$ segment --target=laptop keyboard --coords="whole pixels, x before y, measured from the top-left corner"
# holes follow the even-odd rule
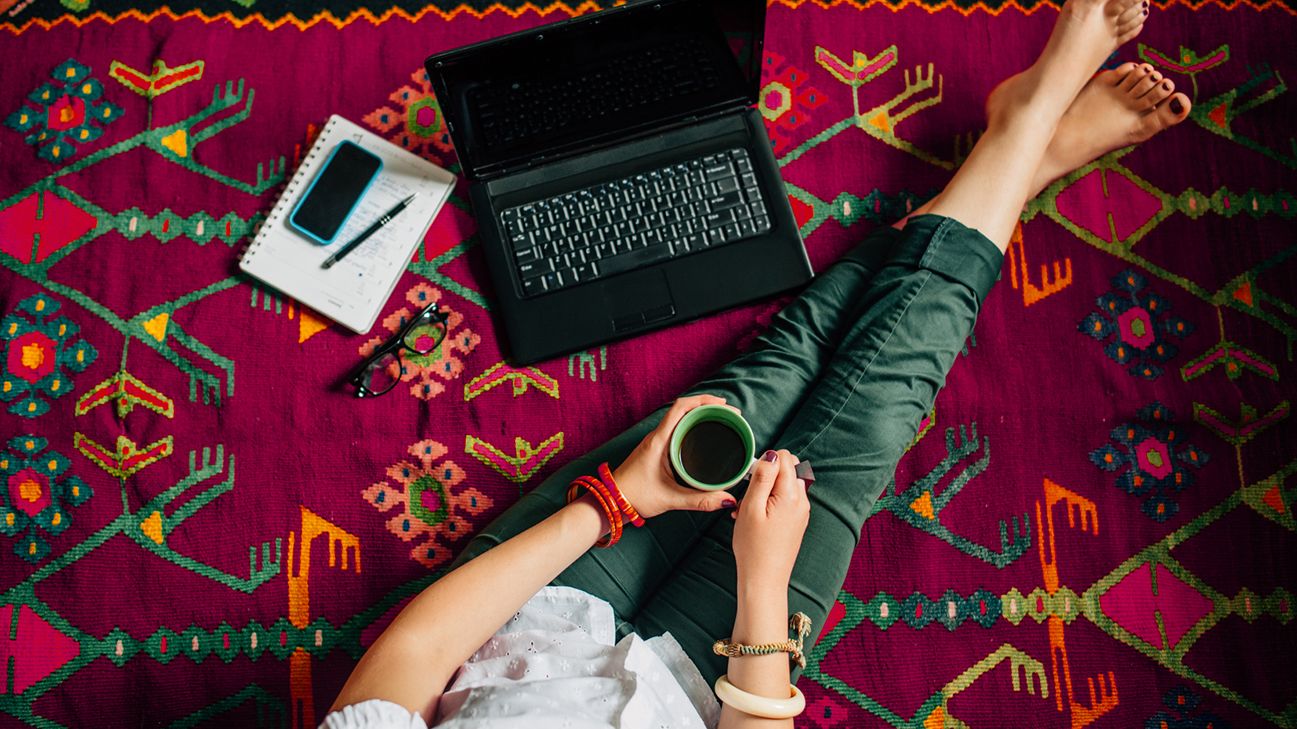
[[[645,267],[768,232],[772,226],[746,149],[738,148],[685,161],[501,211],[500,218],[526,298]]]

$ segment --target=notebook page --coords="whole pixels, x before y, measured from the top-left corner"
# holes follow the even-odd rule
[[[348,122],[320,143],[325,154],[344,138],[353,141],[384,159],[382,169],[332,244],[323,247],[288,227],[283,217],[266,222],[274,228],[265,232],[265,242],[244,262],[245,270],[324,315],[359,333],[369,329],[434,217],[446,199],[454,179],[449,173]],[[330,269],[321,268],[322,262],[410,194],[418,193],[410,205]]]

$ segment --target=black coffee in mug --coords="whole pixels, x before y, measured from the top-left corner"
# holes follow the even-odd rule
[[[685,434],[681,442],[679,452],[681,464],[690,477],[705,484],[724,484],[734,479],[749,466],[745,442],[741,435],[726,423],[715,420],[707,420],[693,425]]]

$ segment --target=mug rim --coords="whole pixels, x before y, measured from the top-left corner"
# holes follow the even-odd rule
[[[725,490],[739,483],[747,472],[746,468],[740,469],[736,475],[728,481],[717,484],[704,483],[691,476],[682,465],[680,458],[680,447],[688,430],[698,423],[715,421],[721,422],[735,430],[744,443],[744,462],[750,462],[755,456],[755,438],[750,425],[742,415],[723,405],[706,404],[696,407],[687,412],[673,430],[668,449],[668,456],[675,476],[688,486],[702,491],[714,491]]]

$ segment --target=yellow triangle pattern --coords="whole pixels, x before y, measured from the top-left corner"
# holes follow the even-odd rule
[[[185,129],[178,129],[174,132],[165,136],[160,140],[162,145],[173,152],[178,156],[183,158],[188,156],[187,135]]]
[[[910,509],[927,519],[931,520],[935,518],[932,501],[932,495],[930,491],[924,491],[922,495],[909,504]]]
[[[167,326],[169,319],[169,314],[164,312],[143,323],[144,329],[157,340],[160,342],[165,338]]]
[[[140,527],[141,531],[154,542],[160,545],[163,541],[162,524],[160,512],[154,510],[148,517],[141,522]]]

